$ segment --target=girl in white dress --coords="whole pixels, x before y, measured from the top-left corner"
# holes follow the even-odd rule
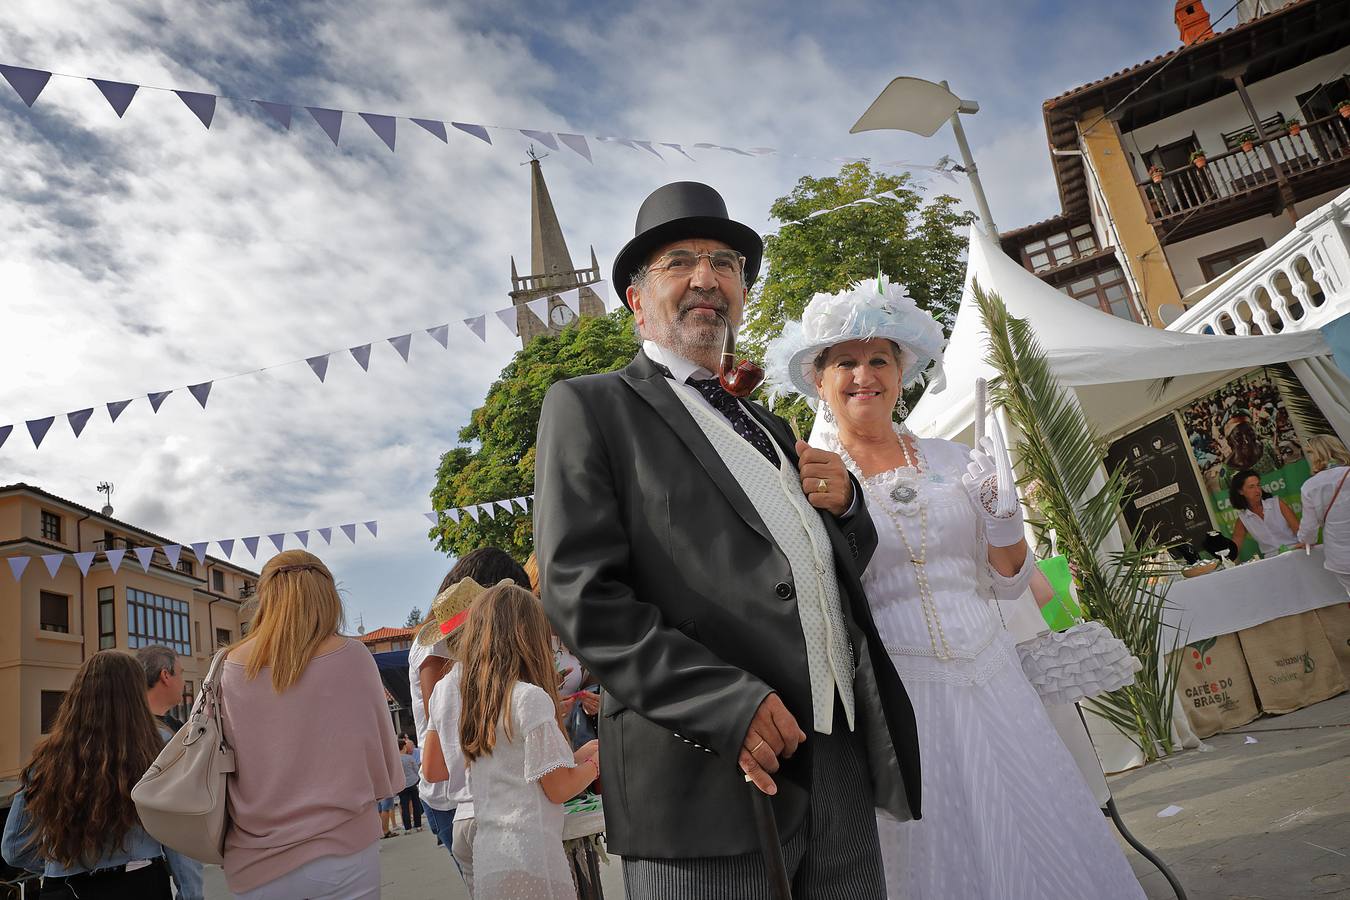
[[[1255,539],[1262,554],[1274,554],[1283,546],[1288,548],[1301,547],[1297,535],[1300,525],[1298,518],[1283,500],[1269,495],[1262,488],[1259,474],[1253,470],[1246,469],[1236,472],[1230,481],[1229,497],[1234,509],[1238,511],[1238,521],[1234,524],[1233,541],[1240,548],[1248,535]]]
[[[537,599],[525,589],[505,583],[485,591],[472,605],[460,644],[462,654],[460,747],[468,764],[469,786],[474,800],[477,829],[473,840],[474,900],[575,900],[576,892],[562,846],[563,814],[561,805],[599,776],[598,742],[593,741],[573,752],[559,722],[556,676],[549,642],[550,628]]]
[[[892,420],[902,389],[941,357],[942,330],[899,286],[870,281],[837,295],[818,295],[769,351],[769,378],[814,400],[822,400],[810,443],[839,453],[860,484],[880,541],[862,579],[878,630],[915,708],[922,770],[922,819],[901,823],[881,813],[878,822],[889,896],[895,900],[1110,900],[1145,897],[1083,779],[1050,722],[990,601],[1014,601],[1024,593],[1032,568],[1020,511],[999,518],[992,444],[973,450],[946,440],[920,440]]]

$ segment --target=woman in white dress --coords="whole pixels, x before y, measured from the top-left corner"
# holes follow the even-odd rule
[[[1033,567],[1020,512],[999,518],[992,445],[974,450],[946,440],[919,439],[892,419],[904,384],[914,383],[941,355],[942,329],[897,286],[868,281],[838,295],[817,295],[769,350],[770,382],[821,402],[811,443],[838,452],[861,485],[880,540],[863,580],[878,630],[914,705],[922,764],[922,819],[903,823],[881,814],[878,820],[889,896],[895,900],[1062,900],[1144,898],[1138,882],[1030,683],[990,601],[1012,601],[1024,593]]]
[[[1262,488],[1259,474],[1253,470],[1243,469],[1234,474],[1229,484],[1229,497],[1234,509],[1238,511],[1238,519],[1234,526],[1233,541],[1240,550],[1248,534],[1255,539],[1262,554],[1275,554],[1281,546],[1288,548],[1302,546],[1298,540],[1299,520],[1283,500],[1268,494]]]
[[[1330,435],[1314,435],[1306,443],[1306,456],[1313,474],[1301,487],[1302,521],[1297,536],[1301,544],[1311,545],[1317,542],[1320,530],[1324,556],[1324,565],[1350,593],[1350,491],[1341,496],[1348,474],[1347,468],[1350,464],[1350,452],[1338,438]]]

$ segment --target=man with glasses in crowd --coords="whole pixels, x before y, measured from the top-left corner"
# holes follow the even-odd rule
[[[708,185],[680,181],[649,195],[638,213],[635,236],[616,257],[612,284],[634,315],[643,349],[623,371],[560,381],[545,398],[537,442],[535,532],[543,601],[556,632],[605,688],[599,727],[607,843],[622,858],[628,898],[769,897],[750,791],[770,795],[794,898],[876,898],[885,892],[873,806],[906,820],[919,814],[917,750],[911,706],[876,634],[858,578],[878,541],[860,491],[837,456],[796,441],[783,420],[723,389],[717,377],[726,322],[736,329],[761,260],[763,243],[753,230],[729,218],[722,197]]]

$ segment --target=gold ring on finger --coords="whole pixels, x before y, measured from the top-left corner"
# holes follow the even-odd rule
[[[762,739],[754,748],[750,751],[752,755],[758,751],[761,747],[765,745],[766,741]]]
[[[817,492],[822,493],[826,493],[828,490],[828,481],[823,478],[819,478],[817,485]]]

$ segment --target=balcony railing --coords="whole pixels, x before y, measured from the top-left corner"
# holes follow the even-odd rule
[[[1221,283],[1168,326],[1168,330],[1233,335],[1271,334],[1317,329],[1350,311],[1350,189],[1299,220],[1294,229],[1275,244],[1224,276]]]
[[[1350,158],[1350,120],[1335,113],[1301,126],[1298,134],[1269,134],[1254,142],[1251,151],[1240,148],[1207,157],[1203,168],[1191,164],[1163,173],[1160,182],[1149,180],[1139,185],[1152,221],[1163,225],[1179,216],[1188,215],[1205,206],[1241,196],[1278,183],[1277,174],[1268,162],[1268,151],[1287,177],[1293,177]]]

